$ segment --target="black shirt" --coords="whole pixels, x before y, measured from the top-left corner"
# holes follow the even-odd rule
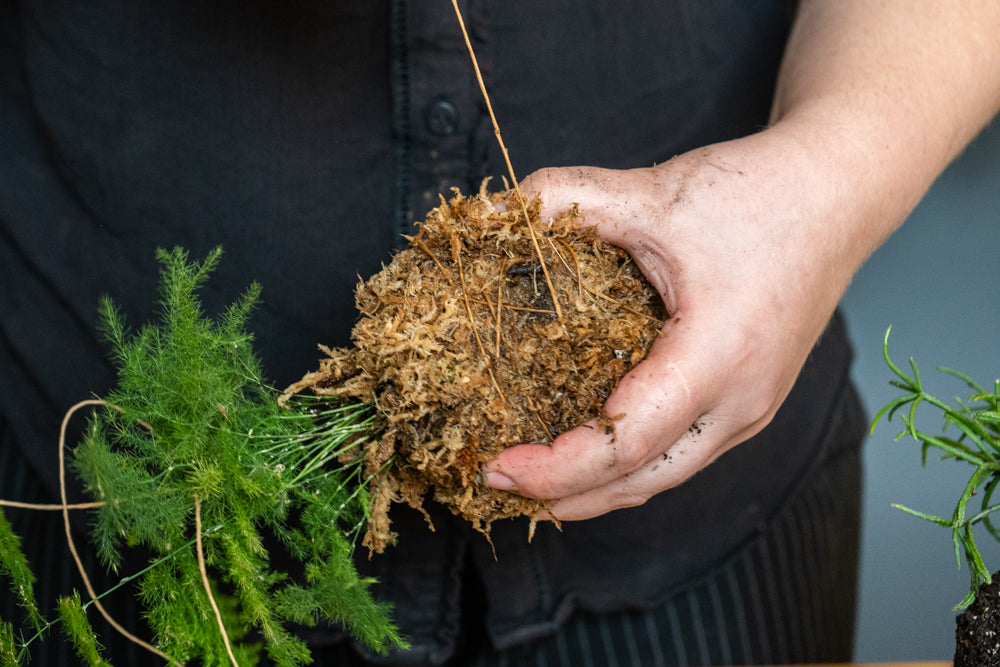
[[[90,0],[0,0],[0,418],[54,489],[55,440],[63,411],[79,399],[104,392],[114,378],[95,328],[98,294],[111,293],[136,325],[150,317],[155,306],[155,247],[186,246],[196,258],[220,243],[227,253],[204,295],[209,310],[230,302],[251,279],[264,284],[264,302],[252,324],[266,369],[280,387],[316,366],[316,343],[345,344],[355,316],[352,293],[356,280],[377,270],[410,227],[452,187],[475,191],[484,177],[506,173],[451,6],[447,0],[335,1],[325,0]],[[763,127],[792,13],[788,0],[470,1],[461,4],[517,175],[545,166],[592,165],[616,168],[648,166],[695,147],[752,133]],[[791,396],[768,428],[681,487],[661,494],[643,506],[555,529],[544,525],[528,546],[524,521],[494,525],[495,552],[463,523],[435,510],[435,534],[405,508],[398,513],[399,546],[364,566],[378,573],[418,654],[447,654],[457,625],[460,572],[473,566],[485,581],[490,636],[501,647],[546,632],[575,606],[599,610],[649,604],[720,563],[775,512],[816,457],[826,424],[846,382],[849,352],[842,327],[836,320],[815,351]]]

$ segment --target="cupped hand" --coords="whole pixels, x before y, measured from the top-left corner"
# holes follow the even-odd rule
[[[604,239],[627,250],[659,293],[672,316],[644,360],[626,375],[606,403],[606,414],[618,416],[612,436],[592,423],[561,434],[549,445],[525,444],[512,447],[486,466],[486,484],[526,496],[552,500],[549,513],[560,520],[584,519],[643,502],[661,491],[680,484],[728,450],[759,432],[771,419],[788,393],[861,258],[850,238],[849,226],[835,206],[837,183],[824,180],[821,166],[793,139],[770,130],[751,137],[694,151],[652,168],[617,171],[586,167],[544,169],[529,176],[522,184],[526,196],[540,196],[544,204],[543,220],[577,202],[585,224],[593,225]]]

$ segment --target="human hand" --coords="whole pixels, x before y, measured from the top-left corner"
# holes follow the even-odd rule
[[[764,134],[695,151],[654,168],[619,171],[588,168],[546,169],[527,177],[523,184],[526,196],[540,195],[544,203],[543,220],[577,202],[586,224],[594,225],[601,236],[628,251],[663,299],[672,317],[644,361],[629,372],[606,402],[606,414],[619,415],[612,438],[593,422],[560,435],[549,446],[528,444],[511,447],[487,466],[487,484],[527,496],[552,500],[550,514],[562,520],[583,519],[644,502],[655,494],[683,482],[730,448],[751,437],[769,422],[792,386],[810,350],[830,317],[860,258],[843,236],[847,233],[829,207],[836,187],[822,180],[810,157],[786,136]]]
[[[620,415],[614,443],[597,428],[578,427],[557,437],[550,446],[525,444],[509,448],[486,467],[488,485],[551,501],[550,514],[561,519],[582,519],[638,503],[681,482],[763,428],[779,407],[859,264],[904,220],[936,177],[1000,108],[1000,51],[988,48],[1000,33],[1000,5],[982,0],[957,11],[950,4],[904,0],[877,3],[813,0],[801,2],[776,86],[770,129],[745,138],[690,152],[654,168],[623,171],[577,168],[542,170],[524,181],[526,194],[541,196],[550,215],[574,203],[604,238],[626,249],[659,292],[673,317],[643,363],[633,368],[606,402],[607,415]]]

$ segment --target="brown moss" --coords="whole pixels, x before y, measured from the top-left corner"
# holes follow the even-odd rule
[[[352,348],[325,349],[319,368],[288,389],[294,393],[309,388],[316,393],[375,402],[386,427],[380,439],[366,448],[367,471],[377,479],[366,545],[379,552],[393,537],[387,512],[392,502],[405,502],[418,509],[429,495],[488,535],[490,524],[497,519],[537,513],[544,503],[486,487],[479,476],[483,464],[517,443],[549,443],[558,434],[595,417],[608,426],[612,423],[601,407],[619,379],[643,358],[661,328],[665,315],[661,301],[625,252],[599,239],[591,229],[582,227],[575,207],[549,222],[539,220],[540,201],[528,203],[531,230],[513,193],[456,195],[430,212],[409,244],[383,270],[357,287],[356,300],[361,317],[352,333]]]

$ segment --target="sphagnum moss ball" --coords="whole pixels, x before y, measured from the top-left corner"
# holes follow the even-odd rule
[[[520,443],[549,443],[559,434],[596,417],[610,425],[616,416],[604,415],[602,405],[622,376],[643,359],[667,318],[661,299],[624,251],[600,239],[573,208],[550,220],[540,220],[541,202],[537,199],[522,207],[514,192],[464,196],[456,191],[455,196],[430,212],[405,250],[355,291],[361,318],[354,328],[351,348],[326,348],[318,370],[308,374],[287,392],[313,392],[376,403],[385,431],[363,451],[368,474],[376,480],[366,545],[378,552],[393,540],[388,509],[393,502],[404,502],[419,510],[429,496],[488,535],[491,523],[499,519],[537,513],[545,503],[487,487],[480,476],[481,467],[507,447]]]

